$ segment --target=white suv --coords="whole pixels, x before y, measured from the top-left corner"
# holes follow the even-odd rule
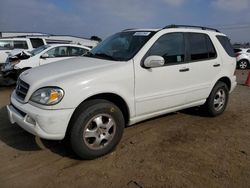
[[[203,27],[181,26],[172,25],[161,29],[133,29],[120,32],[108,38],[83,57],[71,59],[38,67],[24,72],[20,75],[17,85],[11,96],[11,104],[7,106],[10,122],[16,123],[29,132],[42,138],[58,140],[68,138],[74,153],[85,159],[92,159],[108,153],[114,149],[121,139],[124,127],[160,115],[179,110],[196,106],[204,106],[210,116],[221,115],[227,106],[229,94],[236,87],[236,78],[234,74],[236,65],[235,55],[228,38],[218,31]]]

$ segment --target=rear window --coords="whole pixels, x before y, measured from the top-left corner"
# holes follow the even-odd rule
[[[223,47],[225,51],[226,51],[229,56],[234,57],[235,57],[235,53],[229,39],[225,36],[220,36],[218,35],[216,36],[219,41]]]

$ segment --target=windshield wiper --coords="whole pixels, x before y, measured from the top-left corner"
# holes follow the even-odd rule
[[[89,51],[82,56],[90,57],[93,57],[95,55]]]
[[[107,58],[111,60],[117,60],[117,59],[110,55],[103,53],[97,53],[92,55],[99,57]]]
[[[82,56],[91,57],[103,58],[106,59],[118,61],[116,60],[119,60],[110,55],[103,53],[95,53],[95,54],[89,51],[87,53]]]

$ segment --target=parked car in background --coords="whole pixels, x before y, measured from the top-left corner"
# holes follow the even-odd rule
[[[31,38],[33,37],[27,38],[23,38],[25,37],[20,38],[16,37],[16,38],[11,37],[9,38],[0,38],[0,67],[5,63],[9,53],[14,49],[21,49],[26,51],[30,51],[36,48],[47,44],[45,39],[39,38]]]
[[[236,53],[237,67],[240,69],[246,69],[250,67],[250,49],[248,48],[236,48],[238,49],[234,49],[235,55]]]
[[[19,76],[16,87],[11,96],[11,103],[7,107],[10,121],[19,125],[27,131],[42,138],[56,140],[69,139],[70,146],[76,154],[85,159],[92,159],[106,154],[112,151],[119,142],[122,136],[124,127],[144,120],[175,111],[196,106],[203,106],[210,116],[217,116],[223,113],[228,103],[229,93],[233,91],[236,86],[236,78],[234,74],[236,65],[235,54],[227,36],[216,30],[203,27],[170,25],[161,29],[131,29],[120,32],[108,38],[82,57],[65,60],[25,71]],[[50,53],[43,53],[47,59]]]
[[[1,71],[3,75],[4,78],[9,77],[13,79],[15,79],[25,70],[42,65],[62,60],[71,58],[85,54],[86,52],[90,50],[90,48],[81,45],[67,44],[47,44],[49,45],[44,45],[37,48],[29,52],[24,51],[20,50],[15,50],[9,54],[9,57],[7,58],[7,62],[3,65]]]

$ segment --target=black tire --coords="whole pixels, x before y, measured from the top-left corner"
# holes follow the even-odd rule
[[[112,151],[117,145],[122,137],[124,127],[125,123],[123,115],[120,109],[114,104],[106,100],[98,99],[94,99],[96,100],[87,101],[78,107],[71,120],[70,125],[69,135],[68,135],[70,143],[72,149],[80,158],[85,159],[94,159],[98,157],[102,156]],[[95,148],[99,140],[103,137],[110,135],[110,139],[102,139],[99,145],[100,148]],[[95,134],[95,136],[86,138],[87,136],[87,129],[88,133]],[[108,122],[112,122],[110,125],[114,123],[112,128],[108,128]],[[96,122],[98,118],[103,124],[97,123]],[[102,125],[98,129],[98,124]]]
[[[245,59],[243,59],[239,61],[238,64],[238,68],[242,70],[244,70],[248,68],[249,66],[249,61]]]
[[[223,82],[220,81],[216,83],[216,84],[212,90],[204,106],[206,111],[208,115],[214,117],[219,115],[223,113],[226,108],[228,102],[229,94],[229,90],[227,85]],[[222,99],[219,100],[221,100],[221,104],[215,104],[218,100],[219,93],[224,93],[224,101],[222,105]]]

